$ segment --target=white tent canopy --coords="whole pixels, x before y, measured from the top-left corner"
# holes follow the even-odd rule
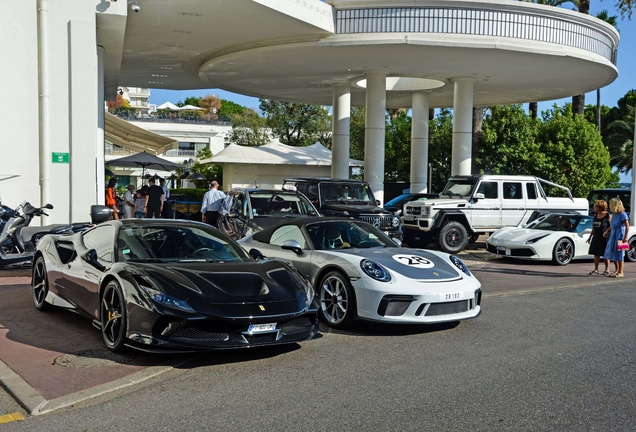
[[[304,147],[291,146],[283,144],[276,140],[259,147],[250,147],[231,144],[221,151],[212,157],[201,161],[201,163],[224,164],[296,165],[332,166],[332,151],[328,149],[319,143]],[[349,166],[364,167],[363,161],[349,159]]]
[[[203,108],[202,108],[188,104],[182,107],[176,109],[183,111],[190,110],[203,110]]]
[[[156,107],[158,110],[161,109],[166,109],[174,111],[178,111],[182,109],[170,102],[166,102]]]

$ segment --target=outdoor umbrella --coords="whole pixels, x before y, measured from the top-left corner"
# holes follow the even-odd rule
[[[126,167],[142,167],[142,178],[146,168],[167,171],[172,171],[181,167],[181,165],[169,161],[150,154],[144,151],[133,155],[108,161],[109,166]]]

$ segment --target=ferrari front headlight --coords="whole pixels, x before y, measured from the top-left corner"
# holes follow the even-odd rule
[[[538,237],[533,238],[525,242],[525,244],[533,244],[542,239],[548,236],[550,234],[546,234]]]
[[[141,287],[148,295],[152,301],[165,306],[171,307],[182,310],[188,312],[194,312],[194,309],[186,302],[182,300],[177,299],[155,289],[142,285]]]
[[[390,273],[381,265],[370,260],[365,259],[361,261],[360,265],[362,269],[367,275],[376,280],[383,282],[389,282],[391,279]]]

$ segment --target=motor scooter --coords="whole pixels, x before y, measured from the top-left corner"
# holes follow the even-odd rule
[[[14,210],[7,209],[0,219],[6,219],[0,236],[0,268],[15,267],[30,267],[37,244],[42,237],[48,234],[70,234],[91,228],[92,223],[57,224],[38,227],[29,227],[33,218],[37,216],[48,215],[43,209],[53,209],[53,205],[47,204],[42,208],[33,207],[29,202],[24,202]]]

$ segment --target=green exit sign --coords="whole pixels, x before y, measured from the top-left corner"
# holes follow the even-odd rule
[[[56,152],[52,152],[52,163],[61,163],[68,164],[69,162],[69,153]]]

